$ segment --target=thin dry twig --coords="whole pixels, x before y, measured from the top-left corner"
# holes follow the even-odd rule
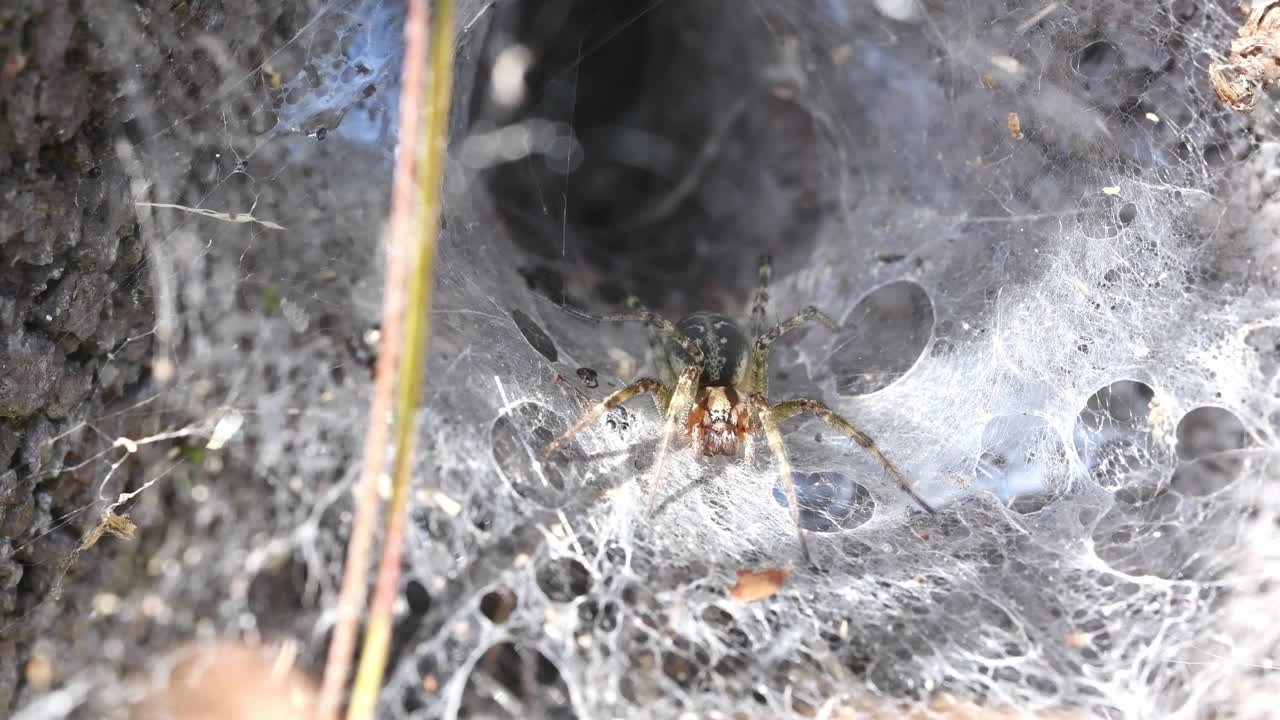
[[[396,454],[394,464],[392,493],[387,513],[385,537],[360,661],[348,709],[348,720],[369,720],[373,716],[389,650],[394,606],[398,591],[414,450],[414,418],[420,401],[430,328],[432,283],[440,218],[444,167],[452,89],[454,41],[454,6],[452,0],[436,0],[430,30],[430,81],[422,132],[425,145],[418,159],[417,198],[414,233],[418,242],[411,250],[412,268],[409,280],[402,346],[403,351],[394,425]]]
[[[1280,0],[1271,2],[1255,3],[1232,45],[1226,64],[1215,60],[1209,68],[1210,80],[1218,99],[1239,112],[1250,112],[1258,105],[1260,93],[1280,81]]]
[[[405,30],[405,53],[399,123],[399,151],[394,173],[386,261],[380,347],[376,364],[373,394],[370,402],[362,469],[356,488],[356,502],[343,579],[334,619],[335,624],[315,716],[319,720],[333,720],[340,709],[355,647],[359,620],[366,602],[367,574],[379,509],[377,478],[383,471],[393,397],[399,366],[408,269],[406,262],[412,242],[416,171],[419,150],[427,20],[427,0],[415,0],[409,4]]]
[[[286,228],[274,222],[258,218],[249,213],[221,212],[205,208],[191,207],[177,204],[167,203],[138,202],[134,203],[141,207],[168,209],[176,210],[233,223],[255,223],[269,229],[278,230],[286,230]]]

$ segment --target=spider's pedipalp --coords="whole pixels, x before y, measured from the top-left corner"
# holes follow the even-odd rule
[[[894,465],[886,457],[872,438],[821,402],[807,399],[795,399],[777,403],[771,409],[771,416],[779,421],[805,412],[812,413],[837,430],[851,439],[873,456],[893,478],[901,490],[910,497],[929,514],[936,514],[935,510],[919,495],[914,491]]]
[[[669,401],[670,391],[660,382],[651,378],[641,378],[635,382],[611,394],[604,400],[592,407],[575,426],[540,451],[540,456],[546,457],[571,439],[587,426],[608,411],[643,393],[652,394],[660,413],[665,411]]]
[[[697,380],[702,370],[700,364],[690,364],[685,367],[680,376],[667,404],[665,421],[657,457],[654,466],[647,502],[647,512],[651,514],[655,506],[657,495],[663,481],[663,469],[667,453],[677,427],[683,426],[683,421],[689,412],[697,393]]]

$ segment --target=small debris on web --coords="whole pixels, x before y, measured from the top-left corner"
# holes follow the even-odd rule
[[[125,517],[109,511],[100,521],[85,537],[80,550],[92,548],[103,535],[110,535],[121,540],[130,541],[134,538],[137,528],[135,524]]]
[[[1247,113],[1257,106],[1259,93],[1280,80],[1280,1],[1255,4],[1233,42],[1226,63],[1215,61],[1209,68],[1210,79],[1217,97],[1234,110]]]
[[[1072,633],[1067,638],[1067,643],[1070,647],[1077,648],[1086,647],[1091,644],[1091,637],[1086,633]]]
[[[221,449],[240,429],[243,424],[244,418],[241,413],[233,409],[228,409],[218,420],[206,445],[206,449],[213,450]]]
[[[134,202],[136,206],[142,207],[171,209],[186,212],[232,223],[253,223],[266,228],[276,230],[286,230],[287,228],[277,223],[267,220],[257,218],[250,214],[233,212],[229,213],[216,211],[206,208],[189,207],[183,205],[168,203]]]
[[[1021,140],[1025,139],[1025,135],[1022,130],[1019,116],[1017,112],[1010,112],[1008,115],[1007,124],[1008,130],[1011,137],[1016,140]]]
[[[766,599],[777,593],[789,575],[790,570],[783,568],[770,568],[762,570],[737,570],[737,582],[729,591],[730,596],[742,604],[746,604]]]

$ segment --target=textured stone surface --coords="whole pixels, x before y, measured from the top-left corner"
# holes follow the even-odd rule
[[[93,488],[77,472],[54,472],[81,441],[49,442],[144,377],[147,342],[140,342],[127,353],[110,356],[126,337],[144,334],[154,321],[146,294],[137,292],[146,277],[142,250],[119,163],[113,157],[109,130],[120,122],[113,102],[119,90],[103,58],[90,13],[109,9],[64,0],[8,2],[0,9],[0,496],[0,648],[0,715],[8,709],[22,680],[20,672],[36,638],[43,637],[53,616],[30,611],[46,602],[59,565],[92,518],[90,513],[71,516],[68,524],[55,520],[92,502]],[[72,588],[61,601],[67,618],[86,616],[89,591]],[[109,364],[106,383],[96,383],[100,371]]]

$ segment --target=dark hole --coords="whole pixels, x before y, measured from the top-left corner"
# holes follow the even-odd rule
[[[625,549],[619,545],[611,543],[605,549],[605,558],[610,564],[617,565],[622,565],[627,560],[627,554]]]
[[[681,686],[688,686],[697,674],[697,667],[691,662],[689,658],[681,654],[668,652],[663,655],[663,671],[666,676]]]
[[[565,284],[563,275],[555,269],[545,265],[539,264],[530,267],[521,268],[519,272],[524,279],[528,288],[550,299],[553,303],[560,304],[566,303],[566,298],[564,294],[564,288]]]
[[[553,718],[559,720],[577,717],[570,702],[568,689],[555,664],[538,650],[504,642],[493,646],[478,660],[464,688],[457,717],[511,717],[514,710],[519,717]]]
[[[618,606],[612,602],[608,602],[603,607],[599,625],[601,630],[605,632],[611,632],[618,628]]]
[[[288,619],[301,609],[306,607],[307,565],[304,559],[292,554],[287,561],[263,570],[250,582],[247,600],[248,610],[258,618],[259,628],[265,630],[275,630],[278,623],[281,627],[287,626]]]
[[[647,306],[663,311],[716,302],[725,295],[739,296],[749,289],[755,255],[772,250],[803,256],[821,219],[815,209],[833,205],[834,188],[820,180],[833,155],[811,114],[795,103],[760,91],[762,69],[776,60],[776,28],[758,13],[732,0],[691,3],[655,3],[650,0],[551,0],[539,3],[496,3],[468,110],[468,137],[498,149],[505,130],[525,130],[532,139],[512,159],[490,149],[464,161],[477,164],[510,237],[538,264],[552,264],[600,303],[635,292]],[[528,51],[522,91],[512,98],[495,91],[494,68],[517,45]],[[565,285],[539,282],[539,291],[553,299],[564,297]],[[760,204],[749,199],[770,192],[781,195]]]
[[[478,530],[482,532],[486,532],[492,528],[494,520],[494,511],[491,503],[481,496],[477,495],[471,498],[468,502],[468,515],[473,526]]]
[[[572,558],[557,558],[544,563],[537,572],[536,581],[539,587],[552,601],[567,602],[586,594],[590,590],[593,579],[583,564]]]
[[[551,362],[556,362],[558,354],[555,344],[542,328],[531,318],[519,309],[511,311],[511,317],[526,340],[533,348]]]
[[[483,615],[495,624],[502,624],[507,621],[517,605],[517,598],[514,593],[505,588],[500,588],[484,595],[480,602],[480,609]]]
[[[412,580],[407,583],[405,590],[405,598],[411,613],[418,616],[424,616],[430,611],[432,603],[431,597],[425,587],[418,580]]]
[[[594,369],[584,367],[577,369],[577,374],[578,376],[586,387],[593,389],[598,387],[598,373]]]
[[[1148,493],[1158,481],[1159,472],[1167,459],[1163,444],[1154,440],[1150,413],[1154,390],[1144,383],[1123,379],[1104,387],[1091,396],[1077,418],[1075,437],[1076,450],[1096,481],[1103,486],[1112,489],[1127,484],[1132,492]]]
[[[1083,48],[1077,56],[1075,69],[1082,75],[1091,79],[1100,79],[1108,77],[1119,69],[1121,62],[1121,57],[1117,47],[1104,40],[1098,40]]]
[[[1223,408],[1205,406],[1193,410],[1183,417],[1177,428],[1177,456],[1183,461],[1176,470],[1170,483],[1172,488],[1186,495],[1197,496],[1210,495],[1230,485],[1242,471],[1244,458],[1233,451],[1245,448],[1249,445],[1249,437],[1243,424],[1235,414]]]
[[[843,319],[831,355],[831,366],[836,375],[837,393],[848,396],[867,394],[888,386],[910,370],[923,353],[930,338],[935,319],[931,301],[923,287],[911,281],[900,281],[877,288],[860,301]]]
[[[831,472],[793,473],[800,510],[800,526],[808,531],[823,533],[852,529],[868,521],[874,513],[876,503],[868,490],[843,473]],[[776,502],[783,506],[787,506],[787,499],[780,480],[775,484],[773,495]]]
[[[568,443],[548,459],[539,457],[538,452],[566,430],[569,425],[559,416],[540,404],[530,402],[519,405],[497,419],[491,429],[490,436],[493,458],[501,475],[518,494],[545,507],[560,507],[570,499],[567,489],[578,484],[565,482],[571,477],[576,480],[585,458],[575,442]]]
[[[1223,408],[1207,406],[1194,409],[1186,414],[1179,423],[1176,432],[1178,457],[1183,460],[1192,460],[1207,455],[1245,448],[1248,444],[1248,435],[1243,424],[1235,414]]]

